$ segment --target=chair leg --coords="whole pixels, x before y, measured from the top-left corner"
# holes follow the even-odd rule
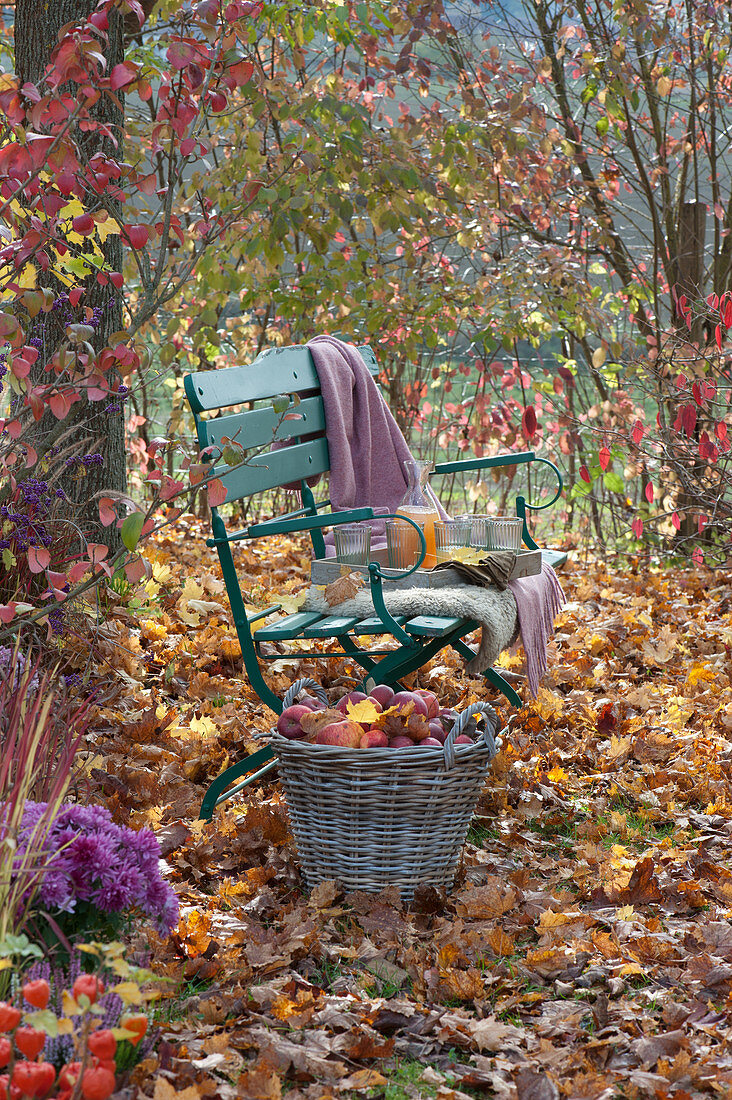
[[[210,821],[217,805],[231,797],[261,777],[273,770],[277,765],[277,761],[273,759],[274,754],[271,748],[264,748],[252,754],[228,768],[214,780],[207,790],[202,803],[199,818]],[[233,781],[243,775],[248,775],[245,780],[231,789],[228,789]]]

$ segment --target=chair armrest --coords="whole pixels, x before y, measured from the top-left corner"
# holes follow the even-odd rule
[[[370,520],[375,517],[372,508],[358,508],[337,512],[333,512],[315,516],[305,516],[292,519],[273,519],[249,526],[241,537],[253,538],[270,534],[278,534],[317,529],[339,525],[343,523]]]
[[[430,476],[505,466],[516,465],[533,461],[537,458],[534,451],[508,453],[489,457],[466,459],[436,464]]]
[[[375,518],[371,508],[362,508],[315,516],[303,516],[296,518],[273,519],[256,524],[224,538],[213,538],[205,540],[208,547],[215,547],[224,543],[229,543],[262,536],[310,530],[339,525],[346,522],[356,522]]]
[[[554,504],[561,494],[563,486],[562,476],[555,464],[546,459],[538,457],[533,451],[512,453],[483,458],[469,459],[437,464],[429,476],[459,472],[516,465],[534,461],[547,466],[553,471],[557,479],[557,488],[551,499],[540,504],[531,504],[522,497],[518,497],[517,501],[524,509],[541,510]],[[520,515],[526,514],[519,510]]]

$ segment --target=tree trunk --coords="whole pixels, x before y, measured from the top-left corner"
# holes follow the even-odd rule
[[[62,427],[74,429],[70,438],[78,455],[102,454],[102,464],[77,462],[70,464],[60,484],[72,505],[72,513],[87,538],[107,543],[114,550],[120,545],[115,527],[102,528],[99,522],[97,494],[110,489],[124,493],[127,483],[125,453],[124,404],[112,399],[94,403],[84,397],[73,405]],[[41,84],[61,27],[68,23],[84,21],[97,8],[95,0],[16,0],[15,27],[16,70],[21,82]],[[99,319],[94,340],[95,351],[99,351],[107,344],[109,336],[123,328],[122,294],[110,284],[101,287],[93,274],[86,278],[83,304],[97,310]],[[77,132],[76,139],[86,158],[100,151],[121,160],[124,129],[124,112],[104,94],[92,110],[93,116],[108,125],[114,134],[117,144],[93,131]],[[63,335],[65,308],[60,308],[51,314],[39,315],[39,323],[31,334],[39,336],[43,342],[36,368],[35,379],[47,379],[43,372],[44,365],[54,353]],[[124,36],[123,17],[117,12],[109,12],[109,41],[106,49],[107,73],[124,58]],[[34,428],[35,438],[30,440],[41,455],[47,450],[50,434],[58,428],[58,423],[49,412]],[[106,262],[112,270],[121,271],[122,247],[119,235],[110,235],[102,247]],[[46,276],[42,281],[59,297],[66,290],[55,278]]]

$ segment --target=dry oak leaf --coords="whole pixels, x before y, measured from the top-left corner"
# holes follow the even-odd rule
[[[517,1100],[559,1100],[559,1090],[554,1082],[542,1071],[535,1071],[527,1068],[520,1071],[516,1078]]]
[[[165,1078],[157,1077],[154,1088],[153,1100],[201,1100],[202,1092],[200,1088],[194,1085],[189,1086],[181,1091],[177,1091]]]
[[[385,1038],[378,1032],[363,1023],[359,1023],[348,1032],[338,1035],[333,1042],[333,1052],[354,1061],[360,1061],[364,1059],[386,1058],[392,1055],[395,1043],[394,1038]]]
[[[522,1046],[526,1044],[526,1033],[523,1029],[510,1025],[504,1024],[497,1020],[495,1016],[491,1015],[470,1025],[471,1038],[475,1047],[480,1051],[499,1051],[512,1046]]]
[[[575,955],[569,948],[563,947],[539,948],[529,951],[526,956],[526,966],[533,972],[544,978],[554,978],[563,973],[570,967],[575,960]]]
[[[320,910],[327,909],[332,906],[333,902],[343,894],[343,889],[337,881],[332,879],[327,879],[317,884],[310,892],[308,900],[308,905]]]
[[[280,1100],[282,1094],[280,1076],[274,1071],[265,1066],[245,1071],[239,1076],[237,1093],[241,1100]]]
[[[509,957],[514,953],[515,947],[515,943],[514,938],[499,928],[494,928],[489,931],[485,937],[485,944],[493,953],[496,957]]]
[[[388,1079],[375,1069],[362,1068],[340,1081],[338,1087],[341,1090],[364,1091],[388,1084]]]
[[[476,967],[470,967],[465,970],[451,970],[440,973],[440,992],[450,997],[468,1002],[483,1000],[487,995],[482,974]]]
[[[611,888],[608,894],[603,887],[595,893],[593,899],[597,905],[611,904],[618,905],[628,904],[636,906],[662,901],[663,896],[655,877],[655,866],[653,858],[648,856],[636,863],[629,880],[626,886],[619,888]]]
[[[642,1068],[647,1070],[653,1067],[661,1057],[666,1059],[674,1057],[680,1050],[688,1045],[688,1039],[684,1031],[679,1029],[660,1035],[642,1038],[631,1042],[630,1049],[638,1058]]]
[[[660,667],[668,663],[675,655],[677,647],[677,637],[665,624],[661,630],[658,638],[654,641],[647,639],[643,641],[641,652],[647,666]]]
[[[358,591],[364,584],[364,578],[360,574],[353,572],[341,577],[325,586],[323,593],[325,600],[330,607],[332,607],[354,597]]]
[[[495,876],[483,885],[463,890],[456,899],[456,910],[459,916],[470,920],[495,918],[512,909],[517,901],[517,895],[514,889],[502,879]]]
[[[329,708],[324,710],[314,711],[304,714],[300,720],[301,727],[306,736],[314,736],[319,730],[332,723],[344,721],[344,717],[341,712],[333,708]]]

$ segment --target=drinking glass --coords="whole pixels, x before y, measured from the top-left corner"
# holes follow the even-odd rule
[[[520,550],[523,527],[523,520],[519,517],[492,517],[488,525],[488,549],[495,550]]]
[[[409,523],[395,519],[385,520],[387,548],[387,557],[389,568],[400,570],[410,569],[417,563],[419,550],[419,542],[416,533]]]
[[[435,524],[436,557],[438,563],[451,560],[454,556],[454,550],[470,546],[471,532],[471,523],[469,518],[449,520],[439,521]]]
[[[486,514],[480,514],[474,513],[458,517],[468,521],[471,527],[470,544],[473,548],[483,550],[488,548],[488,526],[492,517]]]
[[[371,530],[366,523],[346,523],[333,528],[336,560],[344,564],[364,566],[369,563]]]

